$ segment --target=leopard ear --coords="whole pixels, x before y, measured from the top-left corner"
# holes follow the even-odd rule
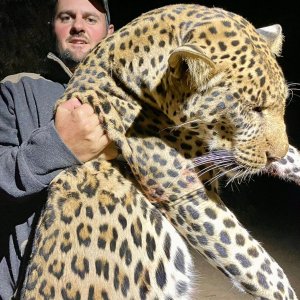
[[[283,34],[282,33],[282,27],[278,24],[277,24],[265,27],[256,29],[256,30],[260,35],[267,43],[270,48],[272,53],[277,56],[280,56],[282,49],[282,45],[284,38]]]
[[[205,54],[202,49],[193,44],[188,44],[181,46],[177,47],[170,55],[168,60],[171,74],[175,79],[180,80],[184,80],[191,85],[202,88],[206,87],[210,81],[214,78],[217,73],[215,63],[207,56]]]

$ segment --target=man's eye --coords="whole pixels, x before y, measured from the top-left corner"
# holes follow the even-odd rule
[[[62,15],[64,16],[60,16],[60,18],[62,22],[66,22],[70,21],[71,17],[67,15]]]
[[[86,19],[87,23],[92,24],[94,24],[98,21],[94,18],[88,18]]]

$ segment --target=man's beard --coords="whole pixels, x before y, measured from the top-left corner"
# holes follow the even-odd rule
[[[82,59],[77,58],[73,56],[73,54],[69,51],[71,50],[65,49],[67,50],[60,52],[59,50],[59,56],[61,60],[65,63],[68,68],[72,69],[76,68],[79,63],[80,63]]]

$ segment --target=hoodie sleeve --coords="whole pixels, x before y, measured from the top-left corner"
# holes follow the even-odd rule
[[[25,197],[39,192],[48,186],[52,179],[65,168],[81,163],[62,141],[59,136],[52,120],[44,126],[35,129],[27,136],[26,140],[20,141],[20,126],[29,126],[31,120],[28,120],[28,124],[18,124],[15,110],[15,101],[17,101],[8,87],[2,82],[0,88],[0,196],[0,205],[4,198],[14,202],[19,198]]]

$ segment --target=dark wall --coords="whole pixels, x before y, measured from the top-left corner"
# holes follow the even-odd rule
[[[300,76],[299,72],[300,62],[298,58],[300,36],[298,11],[291,0],[283,1],[279,4],[269,3],[272,1],[234,1],[230,0],[216,1],[198,1],[132,0],[128,1],[120,0],[110,0],[111,13],[113,22],[117,29],[141,13],[153,8],[168,4],[183,2],[190,3],[198,3],[208,6],[218,6],[242,15],[257,27],[261,27],[277,23],[282,25],[285,38],[282,55],[278,60],[289,83],[295,83],[300,82]],[[50,47],[47,23],[50,17],[46,0],[1,0],[0,21],[0,78],[12,73],[23,71],[39,72],[43,67],[43,58]],[[257,178],[246,184],[226,188],[226,196],[229,205],[237,209],[247,222],[256,222],[258,218],[264,219],[266,223],[276,218],[278,226],[288,223],[295,224],[300,210],[300,189],[292,184],[282,182],[271,178],[264,177]],[[293,97],[288,100],[286,118],[287,126],[290,142],[300,147],[300,101],[296,86]],[[263,210],[264,214],[257,214]]]

